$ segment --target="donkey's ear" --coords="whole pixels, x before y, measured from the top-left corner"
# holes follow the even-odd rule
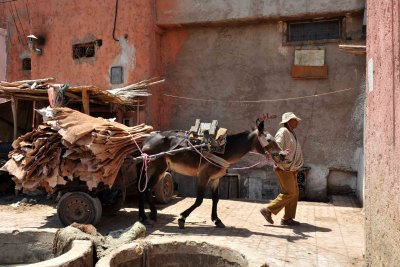
[[[264,120],[257,118],[256,123],[258,131],[262,133],[263,131],[264,133]]]

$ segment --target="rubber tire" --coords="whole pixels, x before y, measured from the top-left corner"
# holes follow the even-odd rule
[[[174,184],[172,176],[170,173],[166,172],[166,173],[157,183],[154,187],[153,191],[155,198],[155,200],[159,203],[166,204],[170,202],[172,198],[174,191]]]
[[[68,192],[63,195],[59,201],[57,207],[57,214],[59,219],[64,226],[68,226],[74,222],[84,224],[89,224],[96,225],[100,221],[102,213],[102,208],[100,200],[97,197],[93,198],[89,194],[82,192]],[[77,213],[76,216],[68,216],[68,209],[72,204],[76,204],[75,212],[80,212],[85,211],[88,213],[81,216]],[[82,218],[73,218],[75,217],[80,217]],[[86,205],[86,211],[85,207]]]
[[[107,189],[97,194],[97,195],[100,200],[102,208],[102,212],[103,216],[112,216],[116,214],[123,206],[126,198],[126,187],[122,187],[124,188],[112,189]],[[111,203],[110,203],[105,199],[107,199],[107,195],[113,193],[111,192],[116,190],[118,190],[118,197]]]

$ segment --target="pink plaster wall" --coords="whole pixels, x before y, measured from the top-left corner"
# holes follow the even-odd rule
[[[7,59],[6,43],[7,31],[4,29],[0,28],[0,80],[6,80]]]
[[[85,0],[27,0],[3,4],[6,9],[9,38],[8,39],[8,72],[7,79],[11,81],[32,78],[55,77],[58,83],[69,83],[75,85],[94,85],[104,89],[120,87],[159,75],[159,57],[155,22],[154,1],[129,1],[119,0],[118,13],[115,30],[115,37],[121,41],[113,41],[113,32],[115,8],[116,1],[106,0],[93,1]],[[74,60],[72,56],[72,48],[74,44],[94,41],[102,39],[102,45],[96,48],[96,54],[94,58]],[[28,33],[45,37],[45,44],[41,47],[44,53],[40,56],[30,52],[26,43]],[[109,78],[110,68],[119,65],[123,66],[124,78],[124,84],[112,85]],[[32,71],[22,71],[22,57],[32,57]],[[15,24],[13,17],[17,19],[17,15],[19,19]]]
[[[114,41],[112,37],[114,20],[115,1],[50,0],[40,0],[36,1],[28,1],[29,16],[23,1],[14,4],[17,9],[14,14],[18,13],[21,23],[24,27],[20,27],[20,33],[22,28],[25,35],[32,33],[37,36],[44,35],[46,42],[43,47],[43,56],[32,55],[32,77],[42,77],[53,76],[60,82],[69,82],[77,84],[93,84],[108,89],[112,86],[109,82],[109,71],[111,66],[122,64],[127,75],[124,84],[136,82],[154,75],[154,53],[152,45],[155,37],[153,18],[153,6],[152,1],[119,1],[118,15],[116,25],[115,36],[120,42]],[[72,55],[72,48],[74,44],[93,41],[98,39],[102,39],[102,46],[97,48],[95,57],[82,60],[73,60]],[[10,12],[8,12],[8,20],[11,25],[10,30],[10,42],[12,53],[10,57],[10,62],[20,66],[20,57],[23,51],[28,51],[26,44],[26,38],[22,38],[25,43],[19,44],[18,38]],[[11,68],[9,80],[15,80],[17,71]],[[127,40],[123,37],[127,33]]]
[[[400,42],[399,28],[400,24],[399,15],[400,5],[398,0],[383,0],[381,1],[368,1],[367,40],[367,62],[373,62],[373,70],[367,67],[367,81],[366,102],[365,151],[365,173],[366,177],[365,206],[366,222],[365,226],[366,234],[366,252],[368,266],[398,266],[400,259],[400,164],[399,158],[400,154],[400,52],[399,46]]]

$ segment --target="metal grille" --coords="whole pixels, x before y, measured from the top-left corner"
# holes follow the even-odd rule
[[[73,58],[76,59],[90,57],[94,57],[95,55],[95,42],[90,42],[92,43],[79,44],[73,45]]]
[[[26,58],[22,59],[22,69],[25,70],[31,70],[31,58]]]
[[[340,39],[340,34],[341,24],[339,19],[335,20],[314,22],[289,23],[288,28],[288,35],[287,41],[290,42],[308,41],[325,40]]]

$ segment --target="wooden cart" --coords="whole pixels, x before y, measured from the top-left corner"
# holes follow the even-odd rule
[[[111,188],[100,183],[96,189],[89,191],[85,183],[77,179],[62,186],[58,187],[55,193],[61,196],[57,205],[57,212],[59,219],[64,226],[69,225],[74,222],[96,225],[100,220],[102,216],[111,216],[117,213],[123,206],[127,195],[138,195],[138,173],[136,161],[132,158],[127,158],[119,171],[116,181]],[[153,189],[153,195],[157,203],[167,204],[172,198],[174,191],[174,182],[171,173],[166,173],[164,177],[160,180]]]

